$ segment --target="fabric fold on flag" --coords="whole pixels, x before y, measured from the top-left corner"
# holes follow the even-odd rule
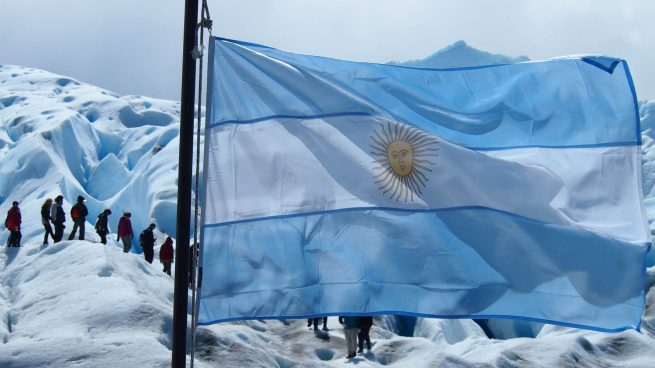
[[[212,37],[205,144],[202,249],[203,282],[199,306],[199,324],[232,320],[354,314],[396,314],[449,318],[516,318],[607,331],[638,328],[644,303],[645,258],[651,243],[641,188],[641,145],[634,91],[626,62],[609,58],[563,58],[550,61],[451,69],[420,69],[353,62],[289,53],[264,46]]]

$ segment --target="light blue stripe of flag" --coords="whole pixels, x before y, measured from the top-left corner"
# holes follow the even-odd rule
[[[397,314],[446,318],[516,318],[607,331],[616,331],[639,326],[643,306],[645,275],[643,264],[647,247],[618,241],[575,229],[541,223],[495,211],[482,209],[458,209],[423,213],[409,213],[375,210],[360,210],[248,222],[204,228],[204,288],[210,287],[211,292],[203,291],[199,322],[204,324],[228,320],[271,318],[302,318],[321,315],[338,315],[346,313],[375,314]]]
[[[586,146],[640,143],[639,119],[631,77],[625,60],[606,58],[568,58],[548,61],[441,70],[408,68],[388,65],[361,63],[289,53],[264,46],[214,39],[221,47],[216,48],[214,63],[227,62],[210,77],[214,87],[208,96],[217,107],[210,112],[210,125],[231,122],[245,123],[275,116],[302,117],[352,113],[377,115],[407,122],[462,146],[485,149],[533,146],[559,147],[568,146]],[[608,68],[613,62],[617,63],[610,73]]]

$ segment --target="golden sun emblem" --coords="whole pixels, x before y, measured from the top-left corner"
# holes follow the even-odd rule
[[[372,142],[369,146],[374,150],[369,153],[378,158],[372,162],[376,165],[373,169],[380,172],[374,176],[375,182],[383,192],[383,196],[388,194],[390,199],[398,201],[402,199],[405,203],[414,202],[414,196],[420,197],[422,193],[421,189],[425,187],[428,180],[424,171],[433,171],[427,166],[435,164],[427,158],[438,156],[439,149],[435,145],[440,142],[432,135],[413,127],[398,123],[387,122],[386,128],[383,124],[370,135]]]

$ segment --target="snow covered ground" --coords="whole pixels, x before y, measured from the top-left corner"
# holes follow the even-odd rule
[[[130,254],[124,254],[114,237],[103,247],[93,229],[94,218],[105,208],[111,208],[110,227],[114,232],[122,211],[131,210],[134,229],[137,234],[153,220],[158,226],[156,251],[167,234],[175,237],[175,213],[179,120],[179,103],[136,96],[118,96],[106,90],[48,72],[16,66],[0,65],[0,211],[6,211],[14,200],[19,201],[23,217],[23,248],[5,248],[0,254],[0,368],[37,367],[168,367],[170,363],[173,280],[162,272],[157,256],[152,265],[145,262],[137,245]],[[372,351],[347,362],[343,332],[335,317],[329,318],[329,333],[307,330],[306,320],[224,323],[198,329],[195,364],[199,367],[382,367],[655,367],[655,258],[651,251],[647,305],[642,320],[642,330],[609,334],[526,322],[493,320],[483,324],[491,339],[475,321],[397,318],[392,316],[376,318],[371,333],[374,343]],[[86,241],[68,241],[42,246],[43,229],[40,223],[40,207],[44,200],[63,193],[67,213],[78,194],[86,197],[90,212],[86,229]],[[651,229],[655,228],[655,102],[640,103],[644,157],[644,191]],[[525,60],[480,52],[460,41],[422,61],[412,61],[411,66],[443,66],[515,62]],[[0,245],[7,241],[8,231],[0,232]],[[73,227],[69,219],[66,235]]]

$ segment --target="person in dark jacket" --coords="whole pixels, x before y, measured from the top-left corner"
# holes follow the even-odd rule
[[[55,199],[54,203],[52,204],[50,216],[52,223],[54,226],[54,234],[53,239],[54,243],[60,242],[63,238],[64,231],[65,225],[65,213],[62,206],[63,202],[63,196],[59,194]]]
[[[77,203],[72,207],[70,212],[72,219],[74,223],[72,231],[67,240],[73,240],[78,227],[80,232],[79,235],[79,240],[84,240],[85,232],[85,226],[86,218],[88,214],[88,210],[84,203],[85,199],[81,195],[77,197]]]
[[[356,356],[357,343],[358,325],[358,317],[352,316],[347,316],[345,317],[339,316],[339,323],[344,326],[344,333],[346,341],[348,353],[347,358],[352,358]]]
[[[327,326],[328,317],[322,317],[324,318],[317,317],[319,318],[315,318],[309,319],[308,326],[309,327],[311,322],[312,325],[313,323],[313,329],[314,331],[318,331],[318,325],[320,320],[322,319],[322,330],[327,332],[329,330]]]
[[[123,244],[123,252],[128,253],[132,246],[133,231],[131,223],[131,213],[128,211],[126,211],[119,221],[117,232],[117,241],[120,240]]]
[[[371,347],[369,332],[373,324],[373,318],[370,316],[359,316],[358,319],[358,328],[359,330],[358,335],[358,339],[359,347],[358,354],[363,352],[364,341],[366,342],[367,350],[370,351]]]
[[[51,209],[53,201],[51,198],[47,198],[43,204],[41,210],[41,216],[43,227],[44,225],[45,232],[43,244],[48,244],[48,237],[51,236],[54,243],[55,238],[50,221],[51,219]]]
[[[98,215],[97,220],[95,226],[96,233],[100,236],[102,245],[107,243],[106,235],[109,234],[108,223],[108,216],[112,213],[110,209],[106,209]]]
[[[145,260],[149,263],[152,263],[154,256],[154,246],[155,240],[154,236],[153,231],[156,227],[157,224],[151,223],[148,227],[141,232],[139,239],[141,247],[142,247]]]
[[[170,277],[171,273],[171,264],[173,261],[173,256],[174,252],[172,239],[169,235],[160,249],[159,257],[160,261],[163,265],[163,272],[167,273]]]
[[[7,247],[20,247],[20,242],[22,235],[20,231],[21,223],[22,222],[20,210],[18,206],[18,202],[14,201],[11,208],[8,211],[5,223],[6,228],[10,231],[10,235],[8,239]]]
[[[189,286],[192,290],[196,287],[195,280],[195,276],[197,272],[196,269],[198,265],[199,249],[199,243],[195,242],[195,251],[192,245],[189,246],[189,268],[188,272],[189,282]]]

